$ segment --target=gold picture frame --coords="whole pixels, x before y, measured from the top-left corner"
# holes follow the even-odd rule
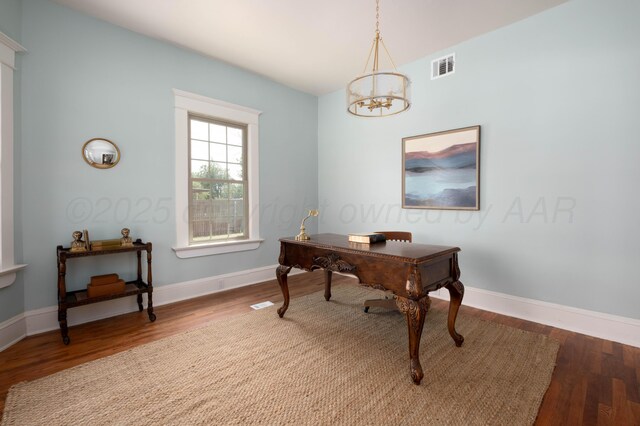
[[[468,127],[402,138],[402,207],[409,209],[480,210],[480,133],[481,125]]]

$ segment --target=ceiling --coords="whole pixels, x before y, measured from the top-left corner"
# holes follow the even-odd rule
[[[124,28],[183,47],[246,69],[307,93],[322,95],[345,87],[351,79],[363,71],[375,31],[375,0],[134,0],[53,0],[59,3]],[[395,63],[399,66],[553,7],[568,0],[380,0],[380,31]]]

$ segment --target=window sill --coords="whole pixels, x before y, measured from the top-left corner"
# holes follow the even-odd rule
[[[228,253],[252,250],[257,249],[264,240],[262,239],[251,239],[247,240],[229,241],[224,242],[204,244],[188,246],[172,247],[177,257],[182,258],[189,258],[214,255]]]
[[[23,269],[28,265],[25,264],[18,265],[14,265],[10,267],[0,269],[0,288],[8,287],[15,282],[16,276],[16,272]]]

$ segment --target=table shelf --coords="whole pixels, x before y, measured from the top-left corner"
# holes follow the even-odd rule
[[[148,286],[145,282],[130,281],[125,283],[125,291],[121,293],[94,297],[88,297],[87,290],[83,290],[71,291],[66,293],[66,300],[67,308],[89,304],[107,300],[117,299],[118,298],[140,294],[148,292]]]
[[[120,246],[95,249],[85,251],[73,252],[68,248],[58,246],[56,251],[57,255],[58,275],[58,319],[64,344],[70,344],[70,339],[68,335],[67,310],[71,308],[129,296],[137,296],[137,300],[139,311],[143,311],[142,294],[147,293],[147,309],[150,322],[156,321],[156,316],[153,312],[152,295],[153,290],[152,279],[152,260],[151,253],[153,245],[149,242],[144,243],[139,239],[130,246],[124,247]],[[125,282],[125,291],[121,293],[92,297],[88,297],[87,290],[66,291],[66,263],[68,259],[124,253],[133,252],[137,254],[137,280]],[[142,278],[142,250],[147,252],[147,279],[145,283]]]

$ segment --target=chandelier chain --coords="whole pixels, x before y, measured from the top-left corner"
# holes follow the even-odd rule
[[[376,0],[376,33],[379,33],[379,0]]]

